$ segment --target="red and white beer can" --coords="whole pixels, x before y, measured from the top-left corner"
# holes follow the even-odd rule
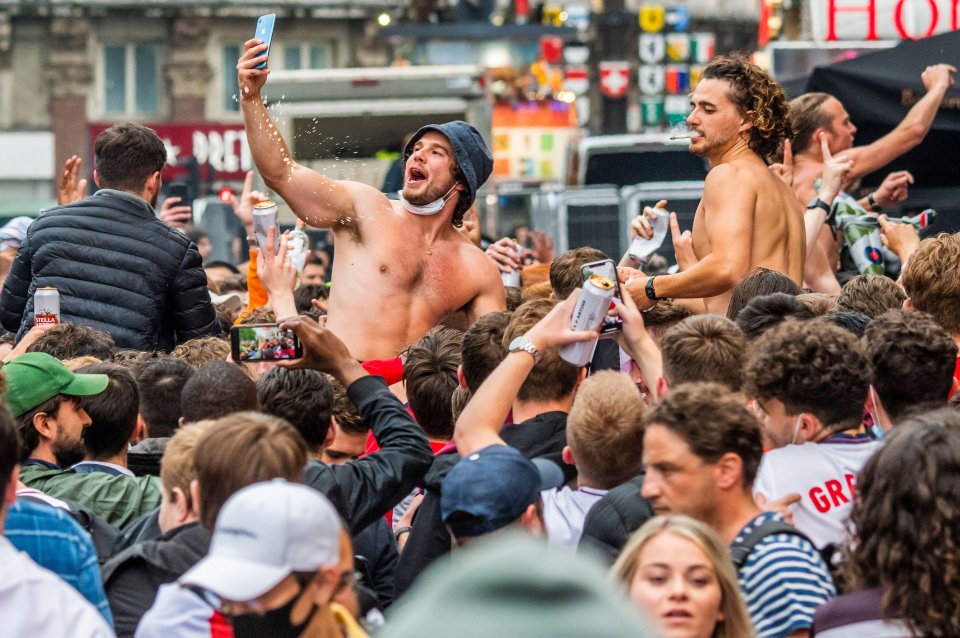
[[[571,328],[576,331],[589,330],[597,330],[610,307],[611,301],[615,294],[616,287],[613,281],[600,275],[593,274],[584,282],[571,319]],[[571,364],[580,367],[584,366],[592,359],[597,340],[570,344],[559,349],[561,358]]]
[[[53,287],[45,287],[36,289],[34,297],[34,325],[55,325],[60,323],[60,299],[58,290]]]

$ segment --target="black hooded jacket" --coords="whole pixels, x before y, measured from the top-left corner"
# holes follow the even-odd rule
[[[150,204],[133,194],[105,189],[81,201],[45,211],[28,228],[0,295],[0,323],[20,339],[34,323],[33,295],[38,287],[54,287],[60,292],[61,322],[78,323],[110,333],[118,349],[169,350],[188,339],[222,333],[207,290],[207,281],[197,249],[184,234],[157,219]]]

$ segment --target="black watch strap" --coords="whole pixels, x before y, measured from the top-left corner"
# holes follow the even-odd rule
[[[664,299],[663,297],[659,297],[656,295],[654,283],[655,276],[648,277],[645,286],[645,292],[648,299],[654,301],[658,301]]]
[[[823,224],[833,228],[835,221],[835,214],[834,209],[831,205],[817,197],[816,197],[807,204],[807,209],[819,208],[826,212],[826,217]]]
[[[831,211],[831,205],[822,200],[818,197],[816,197],[810,201],[807,206],[807,209],[818,208],[823,209],[828,215]]]

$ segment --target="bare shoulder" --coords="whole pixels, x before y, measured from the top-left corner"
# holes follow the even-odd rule
[[[756,191],[765,177],[758,169],[759,167],[753,162],[742,160],[735,160],[714,166],[707,174],[704,187],[706,197],[720,193],[726,194],[732,192]]]
[[[748,180],[753,184],[757,178],[757,168],[754,163],[744,160],[733,160],[713,167],[708,173],[705,182],[705,188],[732,187],[741,187],[745,185],[743,181]]]
[[[455,232],[459,237],[454,240],[457,244],[457,253],[459,261],[459,276],[479,292],[492,288],[502,288],[502,281],[499,270],[493,261],[479,248],[460,232]]]

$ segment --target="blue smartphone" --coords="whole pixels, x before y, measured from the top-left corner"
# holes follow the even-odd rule
[[[271,43],[276,16],[276,14],[267,14],[259,17],[256,27],[254,37],[268,46],[268,49],[259,55],[269,54],[269,47]],[[262,69],[266,67],[268,63],[264,62],[254,67],[258,69]]]

